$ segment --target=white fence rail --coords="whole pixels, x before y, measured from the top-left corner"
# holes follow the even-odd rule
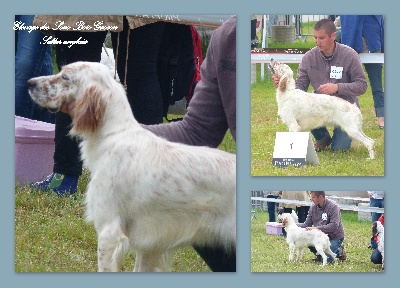
[[[370,207],[361,206],[344,204],[338,204],[341,210],[347,210],[361,212],[369,212],[384,213],[384,208]],[[313,202],[305,201],[294,200],[284,199],[266,198],[260,197],[251,197],[251,200],[263,202],[268,202],[285,203],[303,205],[310,206]],[[363,199],[369,199],[367,198],[360,198],[356,197],[359,199],[362,199],[360,202],[365,202],[367,201]],[[341,198],[352,198],[350,197],[335,197],[336,199]],[[326,198],[331,198],[331,196],[329,197]]]

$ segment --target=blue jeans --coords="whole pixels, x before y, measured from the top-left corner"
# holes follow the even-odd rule
[[[330,240],[330,248],[333,253],[336,254],[336,258],[339,257],[339,248],[342,244],[344,240],[344,238],[340,238],[342,239],[334,240]],[[309,248],[311,252],[315,253],[313,254],[317,253],[316,248],[312,246],[310,246]],[[327,255],[327,263],[334,261],[332,257],[329,255]],[[321,260],[322,262],[322,259]]]
[[[375,264],[382,264],[382,256],[378,249],[374,249],[371,255],[371,262]]]
[[[267,202],[267,208],[269,215],[269,222],[276,222],[276,209],[277,203],[275,202]],[[278,197],[279,196],[269,195],[265,198],[273,198],[277,199]]]
[[[382,81],[382,64],[380,63],[367,63],[369,64],[364,64],[364,66],[367,72],[372,92],[374,103],[376,117],[384,117],[384,95]]]
[[[331,150],[336,151],[342,150],[341,151],[349,150],[351,146],[352,139],[343,131],[338,127],[335,127],[333,131]],[[315,139],[317,143],[322,143],[326,142],[329,138],[330,136],[328,130],[324,127],[323,127],[311,130],[311,132]]]
[[[15,33],[15,115],[23,117],[47,122],[54,123],[54,115],[51,114],[46,110],[40,107],[32,101],[28,93],[27,80],[34,77],[49,75],[53,74],[52,55],[51,46],[46,44],[40,44],[43,40],[44,34],[36,29],[30,33],[26,30],[16,30]],[[32,26],[33,24],[34,15],[15,15],[15,21],[20,21],[26,25],[24,26]]]
[[[373,207],[384,208],[384,199],[376,199],[371,197],[370,200],[370,207]],[[372,222],[374,222],[378,220],[381,215],[381,213],[373,212],[371,212]]]

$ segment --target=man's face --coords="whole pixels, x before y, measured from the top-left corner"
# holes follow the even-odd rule
[[[317,194],[313,193],[311,193],[311,201],[316,205],[318,205],[322,206],[324,202],[324,198],[323,195],[319,195],[319,197]]]
[[[330,35],[328,35],[324,29],[319,29],[321,30],[313,30],[314,39],[317,47],[318,47],[321,52],[328,56],[330,56],[333,52],[336,35],[336,31]]]

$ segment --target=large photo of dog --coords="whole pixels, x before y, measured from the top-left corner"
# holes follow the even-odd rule
[[[16,99],[24,97],[30,105],[44,114],[55,115],[55,123],[46,123],[50,130],[49,145],[36,152],[26,151],[31,146],[25,145],[15,157],[28,169],[42,171],[21,182],[17,172],[15,179],[15,272],[236,272],[236,84],[236,17],[232,15],[134,15],[16,15],[14,25],[17,29],[43,21],[39,27],[51,27],[49,35],[40,31],[16,31],[16,80],[24,85],[23,95],[16,95]],[[46,55],[54,65],[48,73],[35,73],[27,68],[31,60],[24,49],[36,50],[26,43],[49,49]],[[16,108],[16,118],[22,118],[33,125],[40,138],[44,138],[43,122],[20,114]],[[179,100],[168,98],[165,104],[163,96],[172,97],[172,91],[176,98],[184,98],[187,104],[178,114],[169,113],[169,107]],[[51,171],[46,172],[36,159],[44,158],[39,152],[46,149],[55,153],[46,159]],[[229,45],[230,53],[214,53],[221,45]],[[53,39],[52,45],[42,43],[43,39]],[[76,36],[81,37],[79,41],[68,41]],[[66,30],[61,33],[54,23]],[[229,64],[220,68],[221,61]],[[87,26],[81,28],[84,20]]]
[[[357,29],[363,29],[367,23],[377,24],[383,30],[383,17],[376,15],[357,15],[349,20],[342,15],[256,15],[251,51],[252,74],[251,97],[251,176],[384,176],[384,170],[384,50],[371,51],[366,48],[360,52],[358,46],[350,47],[348,41],[350,23],[357,23]],[[308,147],[316,152],[317,164],[309,162],[299,168],[290,165],[284,168],[273,166],[273,155],[284,143],[276,143],[277,132],[289,132],[292,138],[299,132],[308,132],[314,147]]]

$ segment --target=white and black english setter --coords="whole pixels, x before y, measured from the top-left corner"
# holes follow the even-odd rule
[[[382,256],[382,271],[384,268],[384,227],[380,221],[374,221],[372,227],[372,232],[373,236],[377,236],[377,247]]]
[[[360,109],[355,105],[338,97],[329,97],[323,94],[309,93],[295,88],[295,82],[292,69],[287,65],[272,59],[269,65],[270,71],[279,78],[279,82],[276,93],[276,99],[278,106],[278,114],[284,123],[287,125],[290,132],[308,131],[317,128],[327,126],[338,126],[348,134],[352,138],[362,143],[369,150],[369,159],[374,159],[375,155],[374,148],[374,140],[366,136],[362,129],[362,117]]]
[[[222,245],[228,253],[235,253],[236,245],[236,155],[219,150],[206,147],[196,147],[169,142],[144,129],[134,118],[123,87],[114,80],[106,66],[99,63],[77,62],[64,66],[58,75],[33,78],[28,81],[30,95],[35,102],[53,112],[62,111],[69,114],[73,121],[70,134],[83,140],[80,145],[84,165],[90,170],[91,178],[86,194],[86,214],[88,221],[93,222],[98,236],[98,271],[118,271],[126,253],[131,250],[136,254],[134,271],[168,271],[172,250],[187,245],[208,246]]]
[[[282,213],[284,214],[278,215],[278,219],[282,224],[286,231],[287,235],[286,240],[289,246],[289,261],[293,261],[294,253],[297,249],[297,257],[296,261],[300,261],[302,257],[304,250],[310,246],[314,246],[318,253],[322,257],[323,261],[322,265],[326,265],[327,261],[327,254],[333,257],[335,264],[337,263],[336,255],[331,251],[329,237],[319,229],[306,230],[305,228],[298,227],[293,218],[291,214],[287,213]]]

